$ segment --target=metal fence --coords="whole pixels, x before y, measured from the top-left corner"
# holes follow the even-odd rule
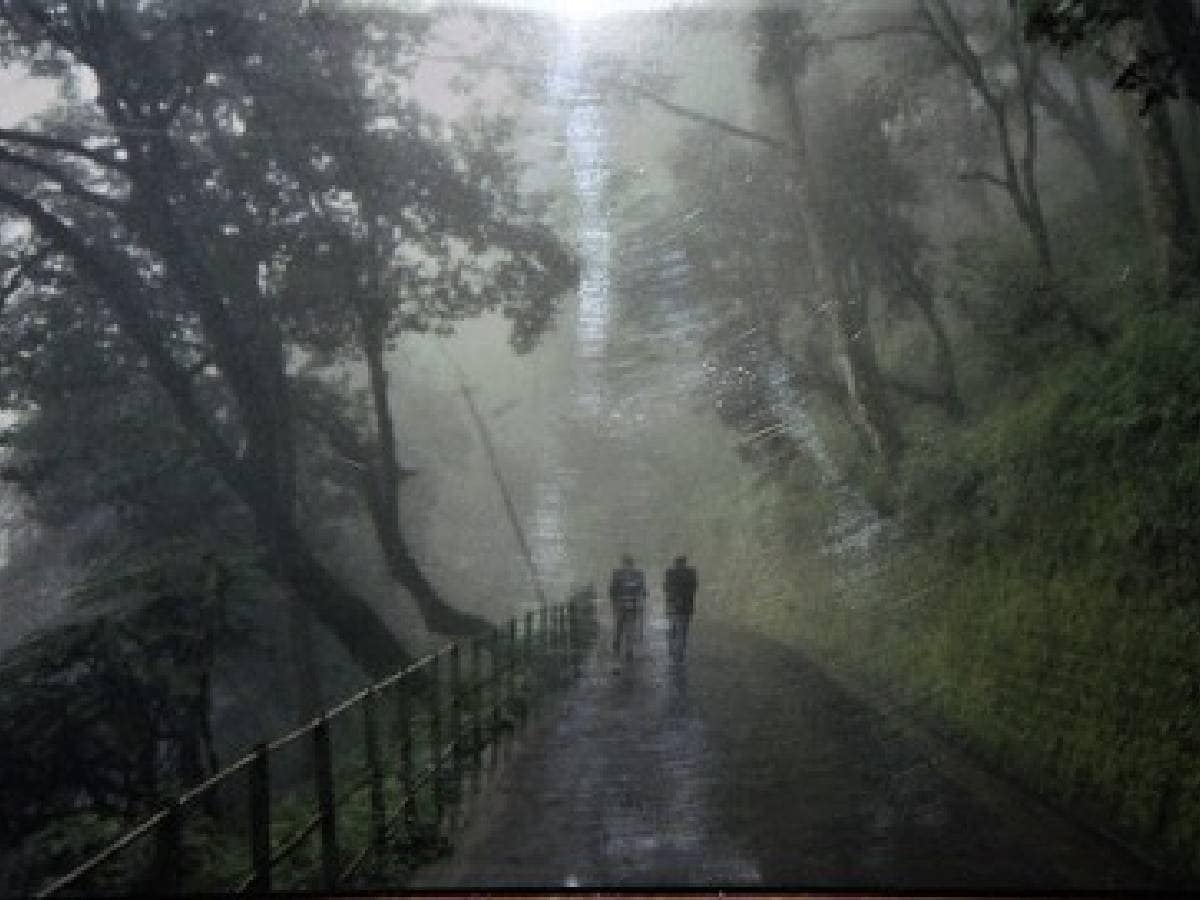
[[[45,884],[36,897],[86,893],[264,892],[274,890],[327,890],[401,885],[412,869],[447,850],[447,828],[468,791],[478,791],[486,764],[495,763],[503,737],[523,721],[536,700],[577,673],[594,634],[592,600],[577,599],[516,617],[487,636],[451,644],[357,693],[292,732],[265,743],[186,792],[70,872]]]

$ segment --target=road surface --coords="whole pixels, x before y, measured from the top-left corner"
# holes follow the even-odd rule
[[[546,888],[718,888],[1016,890],[1146,888],[1152,876],[1112,845],[947,750],[940,751],[844,690],[796,650],[701,619],[695,623],[686,668],[671,667],[666,660],[664,621],[654,618],[632,662],[614,672],[604,631],[580,678],[530,724],[455,840],[454,854],[417,874],[416,889]]]

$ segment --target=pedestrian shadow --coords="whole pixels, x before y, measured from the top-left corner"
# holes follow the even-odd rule
[[[687,715],[691,709],[688,692],[688,669],[686,660],[668,662],[666,687],[667,693],[667,714],[672,717],[679,717]]]

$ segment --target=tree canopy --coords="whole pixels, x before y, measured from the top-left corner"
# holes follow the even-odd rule
[[[117,371],[148,385],[173,416],[188,450],[247,512],[272,567],[372,672],[389,671],[404,659],[403,649],[364,600],[341,586],[312,551],[297,508],[299,461],[314,445],[331,446],[363,471],[358,484],[396,578],[413,592],[434,630],[473,630],[484,624],[455,613],[422,575],[398,531],[399,473],[381,353],[402,329],[445,328],[465,316],[498,309],[513,321],[513,346],[527,350],[550,322],[558,299],[576,276],[572,257],[540,221],[540,208],[522,196],[503,121],[452,127],[421,109],[405,88],[429,20],[386,4],[211,0],[195,3],[14,0],[0,4],[0,45],[6,58],[62,79],[65,103],[27,127],[0,130],[0,207],[4,214],[8,269],[0,329],[0,365],[8,401],[37,416],[71,395],[60,390],[76,374],[91,387]],[[363,359],[371,370],[375,420],[354,422],[334,383],[318,376],[321,361]],[[74,362],[63,369],[46,363],[66,355]]]

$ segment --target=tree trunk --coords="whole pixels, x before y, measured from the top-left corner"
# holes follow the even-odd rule
[[[445,635],[486,634],[493,626],[485,619],[459,610],[448,604],[424,573],[405,541],[400,526],[399,496],[401,476],[388,388],[388,376],[384,360],[384,320],[368,313],[364,320],[363,341],[375,419],[376,441],[376,461],[364,482],[368,508],[390,575],[412,595],[428,630]]]
[[[301,535],[293,518],[285,515],[278,501],[277,469],[258,470],[250,463],[255,457],[270,458],[259,450],[240,460],[224,440],[216,423],[196,394],[192,378],[168,350],[170,339],[153,313],[157,300],[125,257],[105,251],[37,203],[0,185],[0,204],[24,216],[35,229],[75,263],[80,274],[87,278],[104,298],[126,336],[146,355],[148,372],[169,398],[180,423],[211,467],[249,508],[262,542],[278,570],[300,598],[370,674],[384,676],[410,659],[405,648],[365,600],[347,589],[321,565]]]
[[[934,298],[924,281],[913,273],[908,271],[903,260],[896,260],[897,266],[902,268],[899,277],[905,296],[916,306],[933,338],[935,347],[934,365],[941,401],[940,405],[953,420],[961,420],[965,414],[965,408],[958,388],[955,356],[948,332],[936,308]]]
[[[283,599],[286,605],[287,641],[286,651],[292,673],[290,679],[295,707],[302,719],[310,719],[318,714],[324,706],[324,694],[320,670],[320,662],[316,649],[312,625],[311,613],[309,608],[292,597],[288,597]]]
[[[1152,0],[1146,7],[1147,20],[1156,33],[1154,43],[1163,45],[1179,63],[1179,76],[1183,82],[1186,95],[1193,103],[1200,104],[1200,52],[1196,51],[1200,43],[1200,17],[1192,0]]]
[[[1037,73],[1037,102],[1045,112],[1075,144],[1083,161],[1088,167],[1097,191],[1104,193],[1120,182],[1125,170],[1120,159],[1108,141],[1096,107],[1089,78],[1076,66],[1069,67],[1074,98],[1065,96],[1046,73]]]
[[[317,621],[339,640],[368,675],[374,679],[385,677],[412,661],[412,657],[365,600],[347,588],[322,565],[294,525],[290,523],[275,524],[260,525],[260,532],[265,530],[264,544],[269,540],[276,548],[277,561],[281,575],[291,587],[299,601],[311,610]]]
[[[1020,176],[1014,180],[1019,186],[1022,200],[1018,205],[1018,212],[1030,230],[1041,267],[1048,277],[1053,277],[1053,257],[1037,176],[1037,167],[1040,144],[1039,139],[1039,124],[1035,100],[1037,80],[1040,76],[1040,53],[1037,47],[1026,45],[1019,24],[1019,18],[1014,1],[1010,0],[1012,7],[1010,29],[1014,61],[1017,68],[1024,140],[1024,145],[1020,161]],[[1006,156],[1006,166],[1011,172],[1013,165],[1012,150],[1005,127],[1004,147]]]
[[[895,475],[902,451],[901,439],[877,360],[870,324],[870,305],[869,290],[857,272],[851,270],[844,273],[835,308],[838,348],[845,362],[847,392],[857,425],[865,437],[880,473],[886,480]]]
[[[867,446],[879,470],[886,476],[894,471],[900,457],[901,445],[890,402],[883,385],[868,319],[868,298],[843,280],[835,277],[826,243],[814,220],[813,208],[821,209],[822,199],[806,169],[812,162],[795,76],[786,70],[779,79],[789,130],[799,157],[797,161],[798,176],[806,187],[805,196],[797,203],[797,219],[803,233],[817,291],[821,296],[817,307],[831,309],[836,355],[841,358],[848,410],[852,421],[865,437]]]
[[[1114,151],[1106,136],[1095,102],[1091,80],[1075,67],[1072,71],[1076,103],[1082,128],[1080,138],[1085,142],[1080,145],[1085,159],[1092,168],[1100,192],[1110,191],[1115,187],[1121,185],[1128,171],[1121,155]]]
[[[1170,112],[1165,103],[1159,103],[1144,115],[1140,114],[1138,98],[1125,93],[1121,99],[1130,134],[1144,221],[1158,293],[1164,301],[1174,300],[1178,292],[1181,272],[1185,265],[1191,237],[1196,230],[1186,178],[1171,122]]]

